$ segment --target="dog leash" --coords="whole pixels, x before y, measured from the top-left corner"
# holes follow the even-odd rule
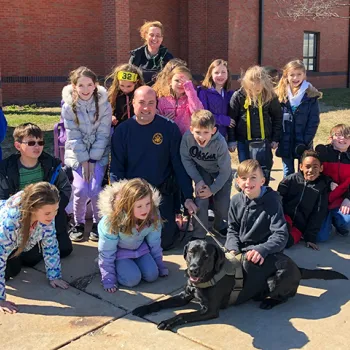
[[[216,243],[223,251],[225,253],[230,253],[221,243],[215,236],[212,232],[207,229],[203,223],[194,212],[192,215],[196,220],[202,227],[206,232]]]

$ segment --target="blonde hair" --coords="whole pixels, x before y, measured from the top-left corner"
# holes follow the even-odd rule
[[[148,196],[150,197],[151,205],[151,209],[148,215],[138,226],[140,231],[147,226],[154,225],[155,228],[161,221],[161,220],[157,211],[157,207],[153,200],[153,192],[155,191],[146,180],[139,178],[134,178],[136,179],[129,180],[116,195],[114,199],[113,208],[114,213],[111,217],[107,217],[107,222],[110,226],[111,233],[116,234],[120,231],[128,235],[132,235],[132,229],[135,228],[138,221],[134,216],[134,210],[135,202],[143,199]]]
[[[335,133],[339,133],[343,136],[350,136],[350,125],[344,124],[336,124],[330,131],[330,137],[332,137]]]
[[[78,126],[79,125],[79,121],[77,115],[77,102],[79,98],[79,96],[75,88],[74,88],[77,84],[79,78],[84,77],[90,78],[93,82],[94,84],[98,84],[98,81],[97,76],[93,71],[86,67],[82,66],[70,72],[69,76],[69,80],[73,87],[73,98],[72,109],[74,113],[75,117],[75,122]],[[96,109],[94,121],[95,122],[97,121],[99,116],[98,92],[97,85],[94,90],[93,95],[95,102],[95,109]]]
[[[283,68],[282,72],[282,76],[276,88],[276,92],[279,100],[281,102],[285,102],[287,99],[288,74],[291,70],[299,69],[306,73],[306,69],[304,63],[300,60],[295,60],[288,62]],[[300,85],[297,89],[297,91],[300,87]]]
[[[264,69],[257,65],[249,68],[245,73],[241,80],[241,85],[247,96],[249,103],[255,106],[258,106],[258,101],[259,95],[256,94],[253,88],[255,84],[260,84],[262,88],[261,95],[260,93],[262,105],[263,105],[271,101],[275,96],[272,82],[270,77]]]
[[[163,24],[159,21],[146,21],[139,29],[140,35],[142,39],[146,42],[147,40],[147,36],[148,32],[151,27],[156,27],[160,29],[161,31],[162,36],[164,36],[164,31]]]
[[[161,71],[157,74],[155,83],[152,87],[155,91],[158,97],[158,93],[161,89],[165,82],[167,85],[168,76],[172,70],[179,66],[183,66],[187,67],[187,63],[184,61],[178,58],[174,58],[167,62],[167,63]]]
[[[135,83],[135,87],[134,91],[139,87],[145,85],[143,78],[142,71],[137,67],[132,64],[126,63],[128,64],[123,64],[116,67],[111,74],[106,77],[105,82],[105,86],[107,85],[106,84],[109,79],[113,79],[112,83],[108,90],[108,99],[112,107],[112,111],[114,111],[116,106],[116,98],[122,93],[119,86],[118,73],[121,71],[125,71],[137,74],[137,80]]]
[[[215,84],[212,77],[212,71],[217,67],[221,65],[225,66],[227,70],[227,79],[223,87],[224,87],[225,90],[229,90],[231,86],[231,75],[228,66],[228,62],[222,59],[215,59],[210,65],[207,72],[202,84],[203,87],[210,88],[214,86]]]
[[[182,73],[182,74],[186,74],[190,80],[192,80],[192,76],[190,71],[187,67],[183,66],[177,66],[167,74],[164,74],[161,81],[158,86],[157,96],[158,98],[162,97],[166,97],[174,94],[171,88],[171,81],[174,75]]]
[[[198,128],[205,128],[207,129],[214,128],[216,123],[214,115],[209,111],[207,110],[197,110],[192,114],[191,119],[191,127]]]
[[[20,213],[21,211],[21,217],[19,221],[20,230],[20,234],[22,238],[21,244],[15,254],[16,257],[22,252],[28,241],[30,233],[31,218],[33,213],[37,210],[46,205],[53,205],[59,203],[60,198],[59,193],[56,187],[47,182],[42,181],[34,184],[31,184],[25,187],[19,203]]]
[[[238,177],[243,177],[248,176],[254,172],[257,171],[259,171],[263,177],[264,175],[263,171],[261,167],[261,166],[257,160],[251,159],[249,159],[242,162],[238,165],[237,172]]]

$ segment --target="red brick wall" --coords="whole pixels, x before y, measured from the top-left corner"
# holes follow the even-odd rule
[[[104,74],[103,23],[101,1],[97,0],[89,0],[88,4],[79,0],[59,1],[32,0],[20,1],[0,0],[1,15],[0,22],[0,29],[2,45],[2,49],[5,54],[2,55],[2,76],[67,76],[69,71],[81,65],[86,65],[98,74]],[[58,101],[64,83],[34,83],[19,84],[9,83],[3,85],[3,103],[17,101],[27,102],[32,101]]]
[[[174,56],[179,56],[180,52],[180,25],[179,27],[180,4],[180,0],[132,0],[130,3],[130,49],[136,48],[144,44],[144,41],[140,38],[139,29],[145,21],[157,20],[163,23],[165,35],[163,41],[163,45],[167,47]]]
[[[335,19],[314,21],[315,20],[301,20],[295,21],[283,18],[276,17],[276,2],[273,0],[267,0],[265,3],[264,15],[265,13],[264,38],[264,45],[263,64],[273,65],[278,67],[282,67],[289,61],[296,58],[303,59],[303,35],[304,31],[319,32],[320,41],[319,50],[319,71],[324,72],[347,71],[348,53],[348,46],[349,24],[348,20]],[[349,16],[349,8],[345,8],[338,13],[344,16]]]
[[[88,2],[59,0],[55,1],[34,0],[20,1],[0,0],[0,20],[2,72],[3,77],[15,76],[54,77],[66,77],[69,71],[81,65],[87,65],[99,75],[107,75],[115,65],[125,62],[129,59],[129,51],[143,44],[140,38],[138,30],[145,20],[160,20],[165,26],[164,44],[173,55],[187,60],[193,73],[204,75],[211,61],[216,58],[228,59],[232,74],[238,74],[258,61],[258,0],[252,0],[162,0],[92,0]],[[278,18],[275,0],[264,0],[264,40],[263,63],[281,68],[289,59],[302,58],[303,32],[308,31],[320,32],[319,71],[324,72],[347,72],[349,20],[308,21],[302,20],[295,22]],[[64,82],[34,83],[3,83],[3,103],[43,101],[59,101]],[[346,75],[336,76],[310,77],[317,87],[346,87]],[[344,15],[348,15],[348,9],[344,9]]]

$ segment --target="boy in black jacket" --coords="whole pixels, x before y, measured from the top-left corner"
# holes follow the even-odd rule
[[[50,182],[59,189],[60,200],[58,212],[55,221],[57,239],[59,244],[60,254],[61,258],[67,256],[71,253],[73,248],[68,233],[67,218],[65,210],[70,198],[71,192],[71,186],[66,174],[62,169],[60,160],[51,156],[43,151],[44,145],[43,132],[37,125],[30,123],[25,123],[16,127],[13,134],[14,140],[14,145],[18,152],[13,154],[7,158],[0,162],[0,200],[5,200],[19,191],[24,189],[25,185],[42,181]],[[42,256],[40,247],[36,245],[30,251],[21,253],[22,263],[28,266],[33,266],[41,260]]]
[[[301,157],[300,172],[292,174],[283,179],[278,187],[278,191],[282,197],[283,208],[289,231],[289,239],[287,244],[287,248],[299,242],[303,235],[307,246],[315,250],[320,250],[316,244],[316,238],[323,221],[327,217],[328,194],[331,184],[331,179],[322,174],[323,167],[318,154],[312,150],[306,150]]]
[[[265,180],[262,169],[257,160],[248,159],[239,164],[237,171],[237,182],[242,191],[232,197],[229,211],[228,220],[229,225],[225,247],[234,254],[245,253],[246,260],[251,262],[256,265],[262,265],[267,257],[280,252],[285,248],[288,238],[288,231],[282,208],[281,200],[277,192],[268,187],[264,187]],[[269,259],[272,262],[276,259]]]

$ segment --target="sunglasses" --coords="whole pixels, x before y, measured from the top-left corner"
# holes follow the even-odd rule
[[[23,141],[18,143],[20,143],[25,144],[31,147],[35,146],[37,144],[39,146],[43,146],[45,145],[45,141],[41,140],[42,141],[29,141],[25,142]]]

